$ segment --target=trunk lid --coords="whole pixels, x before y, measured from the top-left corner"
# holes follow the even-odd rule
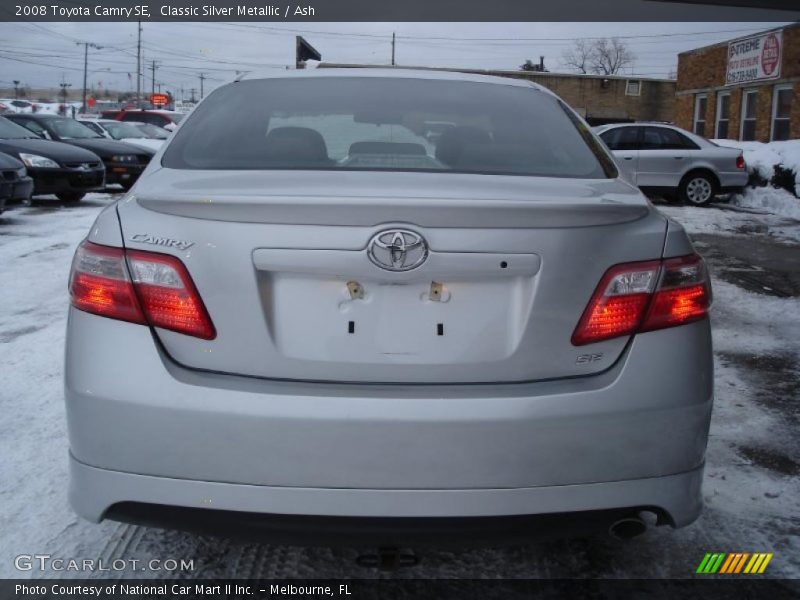
[[[478,383],[525,381],[584,375],[605,370],[620,356],[628,339],[618,338],[576,349],[569,339],[603,272],[614,263],[661,258],[667,223],[634,188],[618,181],[430,173],[257,171],[192,171],[157,169],[141,180],[134,194],[118,205],[125,246],[177,255],[187,267],[217,328],[217,339],[207,341],[160,329],[155,332],[171,357],[185,366],[227,373],[281,379],[355,382]],[[425,241],[429,255],[418,267],[407,271],[389,270],[393,242],[412,244],[417,235]],[[421,246],[407,249],[407,259],[418,259]],[[367,246],[378,236],[380,241],[371,258]]]

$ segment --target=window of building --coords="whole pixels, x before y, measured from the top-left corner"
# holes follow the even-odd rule
[[[773,97],[772,124],[772,129],[771,140],[787,140],[790,136],[790,120],[793,97],[793,90],[791,85],[775,86]]]
[[[707,101],[707,95],[703,94],[698,94],[695,98],[694,123],[693,131],[696,135],[705,136],[705,132]]]
[[[626,95],[631,96],[641,96],[641,87],[642,83],[641,80],[628,80],[626,86]]]
[[[744,141],[755,141],[757,112],[758,90],[746,90],[743,92],[742,107],[741,126],[740,139]]]
[[[729,136],[730,106],[731,98],[730,93],[719,93],[717,97],[716,124],[715,133],[715,137],[719,139],[727,139]]]

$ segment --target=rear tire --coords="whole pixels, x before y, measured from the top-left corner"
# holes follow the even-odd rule
[[[696,171],[686,175],[681,182],[679,189],[679,194],[680,198],[685,204],[697,206],[705,206],[713,200],[718,190],[718,185],[716,179],[709,173],[700,171]]]
[[[87,194],[78,192],[63,192],[56,195],[59,200],[65,203],[77,203]]]

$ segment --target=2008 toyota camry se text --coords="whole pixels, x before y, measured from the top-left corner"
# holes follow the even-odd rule
[[[320,69],[267,76],[248,75],[215,90],[187,117],[126,196],[102,212],[73,259],[66,355],[66,400],[71,450],[71,506],[92,522],[107,518],[229,534],[233,530],[295,542],[305,537],[324,543],[375,540],[384,543],[517,541],[553,525],[559,530],[600,527],[624,538],[643,530],[642,511],[656,514],[658,524],[685,527],[702,512],[701,484],[713,394],[709,277],[682,228],[659,213],[634,186],[619,175],[614,158],[580,117],[551,92],[527,81],[431,71]]]

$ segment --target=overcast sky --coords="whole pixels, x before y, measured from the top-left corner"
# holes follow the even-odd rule
[[[552,71],[569,71],[561,57],[576,38],[614,36],[624,39],[637,58],[626,74],[665,78],[676,70],[678,52],[763,30],[783,23],[323,23],[184,23],[143,23],[142,41],[146,92],[151,88],[151,60],[157,60],[156,82],[179,97],[182,86],[187,100],[192,87],[199,91],[199,73],[206,74],[205,93],[234,77],[237,70],[283,69],[294,64],[294,35],[301,34],[320,52],[325,62],[384,64],[390,63],[392,31],[396,33],[396,63],[402,65],[497,69],[517,69],[527,58],[536,62],[544,54],[546,67]],[[89,50],[89,84],[116,90],[136,90],[136,23],[0,23],[0,87],[11,87],[13,79],[35,88],[56,88],[63,79],[75,89],[83,87],[83,47],[76,42],[91,42],[103,48]]]

